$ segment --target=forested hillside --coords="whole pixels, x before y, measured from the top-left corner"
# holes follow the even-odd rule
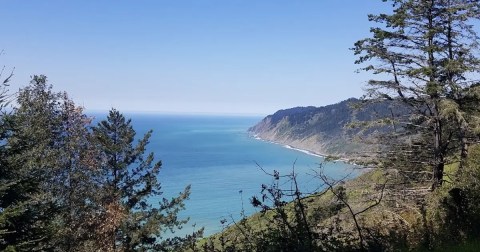
[[[321,107],[299,107],[277,111],[277,112],[264,118],[262,121],[249,129],[250,134],[265,140],[288,145],[298,148],[308,150],[320,154],[338,156],[352,159],[372,155],[373,147],[366,144],[359,139],[359,135],[365,135],[372,134],[374,131],[361,132],[355,123],[359,121],[372,121],[390,114],[394,111],[399,115],[406,112],[405,109],[401,109],[391,101],[384,101],[380,103],[370,104],[358,109],[364,102],[356,98],[353,98],[334,104]],[[377,128],[377,131],[383,129]]]

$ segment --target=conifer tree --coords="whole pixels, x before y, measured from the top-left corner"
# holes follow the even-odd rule
[[[66,93],[54,93],[45,76],[34,76],[30,84],[18,92],[17,105],[10,114],[2,114],[0,122],[0,163],[0,250],[23,251],[49,250],[70,251],[117,251],[156,250],[182,247],[187,239],[191,243],[199,232],[191,236],[161,239],[166,232],[180,227],[187,221],[177,219],[177,214],[183,207],[183,201],[189,196],[189,186],[177,197],[152,204],[161,194],[157,177],[162,163],[154,161],[153,153],[146,156],[144,154],[151,132],[149,132],[133,146],[135,132],[130,123],[118,111],[112,110],[107,120],[90,130],[90,118],[83,114],[82,108],[76,106]],[[0,108],[5,105],[6,91],[0,92]]]
[[[55,237],[59,248],[64,251],[94,251],[96,238],[93,232],[98,223],[95,219],[98,207],[96,195],[99,188],[99,184],[97,180],[100,175],[98,168],[97,156],[98,152],[92,143],[91,131],[87,130],[92,120],[84,114],[82,108],[75,105],[73,101],[69,99],[67,94],[64,93],[60,95],[60,103],[59,107],[61,120],[61,125],[59,138],[60,152],[57,157],[59,164],[58,171],[56,180],[53,185],[57,198],[57,203],[60,209],[60,213],[57,220],[58,224]]]
[[[65,93],[54,93],[45,76],[34,76],[29,86],[20,90],[17,99],[18,107],[14,108],[13,112],[3,118],[5,133],[2,162],[2,196],[0,202],[5,221],[0,224],[6,229],[3,238],[4,249],[25,250],[44,250],[56,248],[63,251],[87,251],[85,244],[91,244],[93,239],[92,234],[96,202],[94,197],[96,168],[93,148],[87,128],[89,120],[82,112],[81,108],[76,107]]]
[[[20,214],[18,210],[13,205],[14,203],[11,197],[13,189],[15,185],[13,175],[7,161],[6,160],[8,156],[8,149],[6,145],[6,141],[9,131],[7,124],[7,118],[8,114],[5,110],[5,108],[9,102],[8,97],[8,83],[12,75],[8,76],[4,79],[2,79],[3,70],[0,74],[1,83],[0,88],[0,249],[4,251],[7,247],[6,237],[13,231],[9,223],[11,218]]]
[[[189,186],[177,197],[170,200],[164,199],[160,202],[154,202],[162,193],[158,177],[161,166],[161,161],[155,162],[153,153],[144,155],[151,134],[151,130],[137,141],[139,142],[134,146],[135,132],[131,124],[131,120],[127,120],[121,113],[114,109],[109,112],[108,118],[93,128],[96,141],[101,153],[101,164],[102,180],[101,203],[103,216],[102,225],[98,231],[100,237],[104,237],[103,249],[113,251],[162,250],[181,242],[180,238],[161,241],[162,236],[167,231],[179,227],[187,221],[177,219],[177,213],[184,207],[183,202],[189,195]]]
[[[53,195],[49,191],[57,150],[53,135],[58,130],[57,126],[58,119],[55,108],[57,104],[55,95],[46,83],[46,76],[34,76],[29,86],[19,91],[17,100],[18,106],[11,115],[4,118],[9,133],[1,144],[5,144],[6,155],[2,161],[2,185],[0,205],[2,219],[1,223],[3,231],[0,240],[0,250],[25,251],[47,250],[52,248],[53,220],[58,210],[55,204]]]
[[[409,109],[408,116],[395,114],[392,107],[392,118],[386,120],[396,132],[399,140],[404,144],[409,137],[410,142],[399,147],[391,136],[389,141],[381,144],[391,147],[390,152],[402,152],[407,155],[409,164],[423,163],[432,167],[432,188],[442,185],[445,165],[461,152],[461,157],[465,159],[467,150],[467,136],[472,130],[474,122],[463,105],[467,97],[473,97],[467,93],[477,81],[476,76],[479,70],[478,37],[472,24],[473,20],[479,17],[479,0],[387,0],[393,5],[393,13],[389,14],[369,15],[369,20],[376,23],[378,27],[371,28],[372,37],[358,41],[353,49],[359,57],[356,64],[368,64],[361,69],[376,74],[379,78],[368,82],[367,97],[374,101],[397,100],[402,104],[400,107]],[[420,155],[409,155],[416,150],[420,150],[424,153]]]

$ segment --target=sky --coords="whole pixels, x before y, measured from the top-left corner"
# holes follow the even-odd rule
[[[113,107],[126,112],[144,111],[149,112],[193,114],[224,114],[267,115],[281,109],[299,106],[322,106],[362,95],[364,85],[371,76],[367,73],[356,73],[355,56],[350,49],[355,41],[369,36],[369,28],[374,24],[368,23],[367,14],[383,12],[389,6],[380,0],[150,0],[127,1],[85,0],[72,1],[0,0],[0,29],[1,33],[0,46],[0,65],[5,65],[7,70],[15,68],[11,88],[17,90],[28,83],[32,75],[45,74],[56,91],[67,91],[74,101],[88,110],[107,110]]]

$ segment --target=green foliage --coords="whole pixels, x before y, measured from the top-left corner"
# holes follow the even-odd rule
[[[190,186],[177,197],[170,200],[164,199],[155,206],[148,200],[162,195],[161,186],[157,179],[161,166],[161,161],[155,162],[153,153],[143,156],[151,134],[151,131],[138,140],[137,145],[133,145],[135,134],[130,121],[117,111],[111,110],[107,119],[99,123],[93,130],[96,145],[100,151],[100,168],[102,175],[102,182],[100,196],[101,211],[105,223],[112,224],[100,230],[98,235],[105,237],[106,248],[115,250],[119,249],[123,251],[152,250],[163,250],[182,242],[177,238],[173,243],[171,239],[164,242],[159,241],[166,231],[181,227],[187,221],[177,219],[177,213],[185,207],[183,201],[188,198],[190,191]],[[185,237],[186,241],[192,237]]]
[[[405,234],[402,229],[386,234],[379,223],[371,224],[364,218],[371,215],[378,220],[382,212],[375,211],[381,198],[367,199],[357,193],[361,191],[366,192],[365,183],[354,184],[353,181],[334,180],[323,175],[321,168],[315,178],[319,180],[319,184],[326,186],[325,190],[312,194],[300,192],[297,187],[296,176],[294,172],[284,175],[274,172],[270,174],[274,181],[269,185],[262,185],[261,197],[253,197],[250,202],[261,212],[233,223],[221,232],[201,242],[198,246],[202,251],[362,251],[369,250],[374,251],[378,247],[381,251],[391,249],[394,244],[400,244],[405,240],[400,238]],[[377,188],[369,188],[368,194],[380,193]],[[375,183],[369,176],[363,177],[370,183]],[[360,230],[356,229],[354,219],[358,223]],[[363,240],[359,239],[359,230],[363,236]]]
[[[450,247],[458,246],[460,244],[476,241],[480,235],[480,190],[478,181],[480,180],[480,145],[475,145],[470,150],[463,173],[454,178],[450,184],[430,197],[428,214],[430,226],[429,232],[432,233],[432,239],[429,246],[436,248],[445,246]]]
[[[152,206],[150,199],[161,195],[158,179],[161,163],[155,162],[153,154],[144,155],[151,131],[133,145],[135,133],[130,123],[117,110],[112,110],[108,118],[92,130],[90,125],[91,121],[68,97],[65,93],[54,93],[45,76],[34,76],[30,85],[18,91],[17,104],[11,113],[2,112],[0,122],[0,251],[123,251],[174,250],[185,247],[202,234],[201,230],[185,237],[163,237],[166,233],[182,226],[187,220],[179,220],[177,216],[189,194],[189,186],[177,197],[170,200],[164,199]],[[0,94],[0,108],[4,108],[7,102],[2,99],[8,96],[5,88]]]
[[[63,251],[85,250],[85,243],[92,238],[92,229],[94,225],[94,195],[97,188],[95,182],[95,162],[91,162],[95,153],[89,141],[89,133],[87,127],[90,121],[65,93],[54,93],[47,83],[45,76],[34,76],[30,85],[20,90],[17,97],[17,105],[12,114],[5,117],[4,121],[9,127],[5,143],[7,148],[5,170],[2,174],[2,178],[5,182],[5,193],[2,201],[7,229],[6,234],[2,237],[10,249],[23,250],[43,250],[55,247]]]
[[[6,152],[2,174],[2,179],[7,188],[3,188],[1,203],[2,227],[5,231],[1,239],[0,248],[7,248],[22,251],[49,249],[53,246],[50,242],[53,235],[53,227],[52,218],[58,210],[48,185],[52,180],[55,164],[55,157],[57,152],[54,134],[57,130],[56,96],[47,85],[45,76],[35,76],[32,80],[31,85],[19,92],[17,101],[19,105],[14,111],[13,115],[4,117],[4,121],[8,126],[8,135],[5,140]]]
[[[471,113],[475,110],[478,114],[478,109],[467,105],[471,99],[470,90],[477,81],[474,73],[478,71],[478,38],[472,24],[478,17],[480,3],[476,1],[458,0],[422,1],[410,0],[390,0],[394,11],[390,14],[369,15],[369,19],[378,26],[371,29],[372,36],[358,41],[353,49],[358,58],[356,63],[365,65],[361,69],[378,75],[377,79],[369,81],[366,97],[372,102],[381,102],[386,99],[399,101],[410,110],[407,117],[396,115],[392,112],[390,120],[394,134],[388,134],[381,140],[393,152],[400,150],[406,154],[422,150],[422,155],[410,156],[410,164],[422,163],[430,165],[434,189],[443,183],[444,168],[457,153],[463,153],[459,157],[464,160],[468,142],[468,136],[476,126]],[[416,143],[408,143],[409,139]]]
[[[332,180],[326,177],[320,180],[331,186],[325,191],[311,195],[288,189],[295,187],[292,175],[280,175],[274,171],[272,185],[262,185],[262,196],[253,198],[252,203],[262,211],[253,216],[234,223],[219,234],[215,235],[204,241],[196,248],[200,251],[422,251],[426,250],[451,251],[472,250],[478,242],[480,221],[479,216],[480,196],[478,187],[480,161],[480,148],[476,146],[470,149],[468,161],[462,176],[458,178],[452,177],[452,181],[432,193],[424,194],[423,189],[405,187],[393,178],[399,176],[395,172],[378,169],[367,172],[352,180],[345,182]],[[308,249],[304,246],[309,239],[308,231],[312,234],[313,241]],[[453,177],[458,166],[450,165],[448,171]],[[359,246],[359,231],[363,237],[363,248]],[[424,185],[420,182],[411,181],[413,186]],[[279,185],[287,185],[289,180],[293,184],[282,189]],[[355,229],[353,215],[358,223],[359,229]],[[297,201],[295,195],[302,195],[301,200]]]
[[[99,153],[91,142],[92,135],[88,128],[92,119],[83,114],[83,109],[77,106],[68,98],[66,94],[60,94],[61,100],[59,104],[59,116],[61,120],[61,126],[58,138],[59,152],[56,158],[59,164],[58,169],[55,174],[55,180],[51,185],[57,200],[57,204],[60,208],[58,216],[55,220],[56,228],[55,241],[62,250],[69,251],[85,251],[92,250],[91,246],[91,242],[96,224],[97,209],[96,200],[97,193],[100,188],[98,182],[99,175],[97,157]]]
[[[11,179],[12,175],[7,173],[9,173],[9,170],[5,161],[8,155],[6,146],[5,141],[8,134],[8,128],[6,124],[6,117],[7,113],[3,110],[7,106],[8,100],[7,102],[8,92],[7,85],[9,77],[4,80],[0,86],[0,174],[3,174],[0,177],[0,208],[5,209],[3,208],[8,207],[9,203],[5,203],[4,200],[5,195],[10,189],[13,184],[7,177],[8,175]],[[6,222],[8,218],[7,214],[0,210],[0,244],[4,244],[3,237],[8,230],[6,228]],[[2,77],[0,74],[0,78]]]
[[[371,155],[372,150],[371,146],[359,141],[352,141],[355,139],[376,133],[371,130],[366,130],[362,131],[363,128],[353,124],[362,121],[372,121],[390,114],[391,101],[387,101],[377,104],[371,104],[358,111],[355,107],[361,101],[353,98],[347,100],[334,104],[321,107],[300,107],[277,111],[277,112],[264,118],[261,122],[249,129],[249,131],[263,138],[277,142],[288,143],[294,142],[304,144],[299,147],[313,150],[312,151],[328,155],[360,159],[365,156]]]

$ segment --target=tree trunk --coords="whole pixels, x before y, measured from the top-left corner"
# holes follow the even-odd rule
[[[462,129],[460,133],[461,133],[460,139],[461,141],[461,149],[459,166],[457,171],[457,175],[462,173],[465,165],[466,160],[468,156],[468,143],[464,128]]]
[[[436,189],[438,187],[442,185],[443,181],[444,168],[445,162],[443,153],[442,148],[443,148],[442,141],[442,131],[441,122],[437,119],[436,123],[435,124],[434,136],[435,140],[434,153],[434,161],[435,161],[433,169],[433,182],[432,189]]]

